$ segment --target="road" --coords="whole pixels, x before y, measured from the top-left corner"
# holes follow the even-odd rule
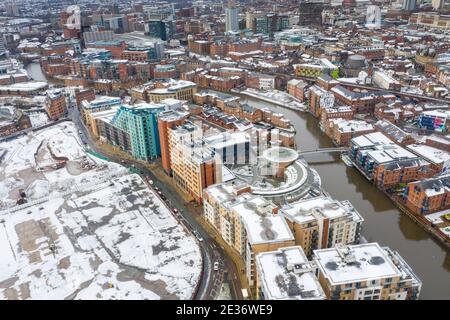
[[[203,240],[198,242],[202,253],[203,261],[203,271],[198,289],[195,296],[195,300],[212,300],[217,298],[220,292],[223,282],[227,282],[231,290],[231,298],[239,300],[242,299],[241,285],[238,276],[237,278],[238,271],[234,262],[210,234],[197,221],[195,217],[200,215],[202,211],[201,207],[186,203],[174,188],[170,185],[159,181],[152,171],[139,162],[122,158],[115,154],[109,153],[98,147],[89,134],[81,119],[78,108],[72,105],[69,109],[69,117],[75,124],[79,131],[80,138],[86,147],[116,162],[126,166],[140,169],[147,181],[152,180],[154,189],[160,190],[165,199],[165,203],[172,208],[177,208],[179,213],[177,215],[180,221],[193,233],[198,233]],[[213,271],[213,265],[215,261],[219,262],[219,271]],[[224,277],[226,271],[228,276]]]

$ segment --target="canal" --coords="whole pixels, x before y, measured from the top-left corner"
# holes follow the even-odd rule
[[[389,199],[372,184],[368,181],[354,168],[347,167],[341,160],[339,154],[317,154],[305,156],[305,158],[311,166],[317,170],[321,177],[324,189],[334,198],[341,200],[349,200],[365,219],[363,226],[363,236],[370,242],[377,242],[399,252],[423,282],[420,299],[450,299],[450,255],[446,248],[405,215],[401,213]],[[268,107],[273,110],[284,114],[295,126],[297,133],[296,138],[297,146],[301,151],[334,146],[329,138],[319,128],[318,121],[309,114],[298,112],[246,97],[241,97],[247,100],[250,105],[261,107]]]

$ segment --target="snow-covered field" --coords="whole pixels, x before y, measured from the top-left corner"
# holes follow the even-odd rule
[[[0,148],[8,151],[5,158],[0,164],[0,199],[6,199],[0,212],[0,299],[190,299],[199,279],[202,261],[198,245],[193,237],[187,234],[159,199],[136,174],[131,174],[119,165],[87,156],[82,148],[74,126],[68,121],[29,136],[0,143]],[[19,188],[25,190],[29,203],[14,207]],[[54,159],[54,155],[68,159],[62,168],[56,169],[51,166],[59,161]],[[43,171],[36,171],[39,166]]]

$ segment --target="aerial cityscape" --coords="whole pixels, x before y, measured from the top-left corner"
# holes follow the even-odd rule
[[[0,5],[0,300],[450,300],[450,1],[444,0],[69,0],[3,0]]]

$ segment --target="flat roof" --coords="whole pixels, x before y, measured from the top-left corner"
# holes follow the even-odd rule
[[[256,264],[258,272],[259,281],[264,293],[264,298],[268,300],[319,300],[326,299],[324,292],[318,280],[315,275],[314,270],[304,254],[303,249],[299,246],[294,246],[278,249],[277,251],[260,253],[256,257]]]
[[[280,242],[294,240],[294,237],[285,220],[281,215],[276,215],[272,214],[272,210],[275,206],[274,204],[268,201],[261,196],[251,196],[243,202],[236,204],[232,208],[241,218],[246,228],[249,243],[253,245],[274,242]]]
[[[329,280],[332,285],[357,282],[383,278],[401,277],[401,273],[384,250],[380,247],[378,243],[368,243],[356,245],[346,246],[342,248],[337,247],[325,249],[315,250],[314,253],[316,263],[323,275]]]

